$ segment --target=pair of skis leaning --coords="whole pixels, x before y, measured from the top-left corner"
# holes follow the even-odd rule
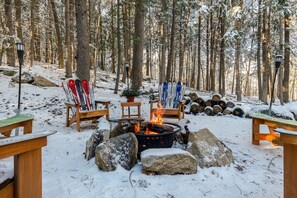
[[[178,102],[181,101],[183,95],[183,91],[182,84],[179,80],[177,84],[175,83],[167,83],[166,81],[162,84],[160,84],[159,91],[159,98],[161,99],[161,103],[163,107],[163,108],[170,107],[177,108],[178,106]]]
[[[63,88],[65,92],[67,98],[67,102],[72,103],[78,104],[82,111],[93,110],[95,109],[94,90],[94,86],[86,80],[79,81],[81,80],[77,79],[75,80],[71,79],[66,83],[66,85],[62,83]],[[76,109],[72,108],[73,112],[74,111]]]

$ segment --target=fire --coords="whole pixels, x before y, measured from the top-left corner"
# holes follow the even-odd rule
[[[163,123],[163,119],[162,117],[164,112],[162,106],[162,105],[159,101],[157,111],[154,113],[153,114],[151,121],[151,123],[156,124],[163,125],[164,121]]]
[[[163,125],[163,120],[162,116],[164,111],[163,111],[161,103],[158,103],[158,108],[156,112],[152,114],[154,115],[153,116],[150,122],[153,124],[156,124]],[[146,126],[145,134],[148,135],[155,135],[159,133],[152,131],[147,127]],[[136,123],[134,126],[134,130],[136,133],[141,131],[141,128],[140,123]]]

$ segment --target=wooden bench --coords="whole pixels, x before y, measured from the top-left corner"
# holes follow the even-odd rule
[[[272,142],[276,144],[281,144],[280,139],[279,140],[280,136],[279,133],[275,132],[276,127],[277,128],[282,128],[286,130],[295,131],[296,131],[297,134],[297,122],[295,121],[276,118],[263,114],[257,114],[253,116],[252,121],[252,144],[257,145],[259,145],[260,141],[260,140],[264,140]],[[261,133],[260,130],[260,125],[267,125],[269,130],[268,133]]]
[[[42,156],[41,151],[42,147],[47,145],[47,136],[55,133],[43,132],[45,133],[32,133],[19,136],[11,137],[0,139],[0,159],[6,158],[14,155],[14,179],[5,185],[1,187],[0,192],[0,198],[42,198]]]
[[[32,132],[32,123],[33,119],[34,119],[32,115],[25,115],[21,114],[2,120],[0,120],[0,133],[7,137],[9,137],[11,133],[11,132],[14,128],[23,127],[24,127],[24,134],[27,134]]]

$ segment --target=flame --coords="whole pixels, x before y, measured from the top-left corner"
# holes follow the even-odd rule
[[[163,107],[162,109],[162,105],[159,101],[157,111],[154,113],[153,114],[151,121],[151,123],[156,124],[163,125],[164,122],[162,117],[164,112]]]
[[[137,122],[134,126],[134,131],[136,132],[140,132],[140,123]]]
[[[164,111],[160,102],[159,101],[157,111],[154,113],[153,114],[152,118],[150,122],[153,124],[156,124],[163,125],[164,122],[162,117],[164,112]],[[140,123],[135,123],[134,128],[135,133],[136,133],[140,132],[141,128]],[[150,131],[147,126],[145,132],[146,135],[155,135],[159,133],[152,131]]]

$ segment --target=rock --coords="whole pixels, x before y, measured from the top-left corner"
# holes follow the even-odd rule
[[[34,81],[33,77],[27,72],[23,72],[21,76],[21,83],[25,83],[32,84]],[[18,75],[12,78],[13,83],[14,82],[18,83],[19,81],[19,77]]]
[[[98,145],[104,141],[108,141],[109,139],[110,132],[109,127],[109,123],[104,117],[100,118],[96,128],[90,138],[86,143],[85,159],[89,160],[94,157],[95,157],[95,150]]]
[[[124,133],[124,131],[122,129],[122,125],[123,124],[119,123],[111,130],[110,134],[110,138],[112,138],[120,135]]]
[[[34,85],[44,87],[57,87],[59,86],[49,80],[43,77],[38,75],[39,76],[35,76],[34,79]]]
[[[112,138],[106,142],[104,142],[98,145],[95,152],[96,164],[98,168],[104,171],[112,171],[116,170],[116,165],[120,165],[127,170],[131,170],[133,166],[137,163],[137,159],[138,143],[136,136],[132,133],[127,133],[116,137]]]
[[[17,72],[13,70],[4,70],[3,73],[4,75],[9,76],[14,76]]]
[[[141,155],[141,160],[143,167],[143,173],[166,174],[170,175],[177,174],[193,174],[197,173],[197,161],[195,157],[193,155],[186,151],[180,149],[174,148],[164,148],[160,149],[148,149],[142,152]]]
[[[189,133],[189,140],[192,144],[190,146],[187,150],[197,158],[199,166],[202,167],[223,166],[228,165],[234,162],[234,158],[231,149],[230,149],[206,128],[205,128],[193,133]]]

